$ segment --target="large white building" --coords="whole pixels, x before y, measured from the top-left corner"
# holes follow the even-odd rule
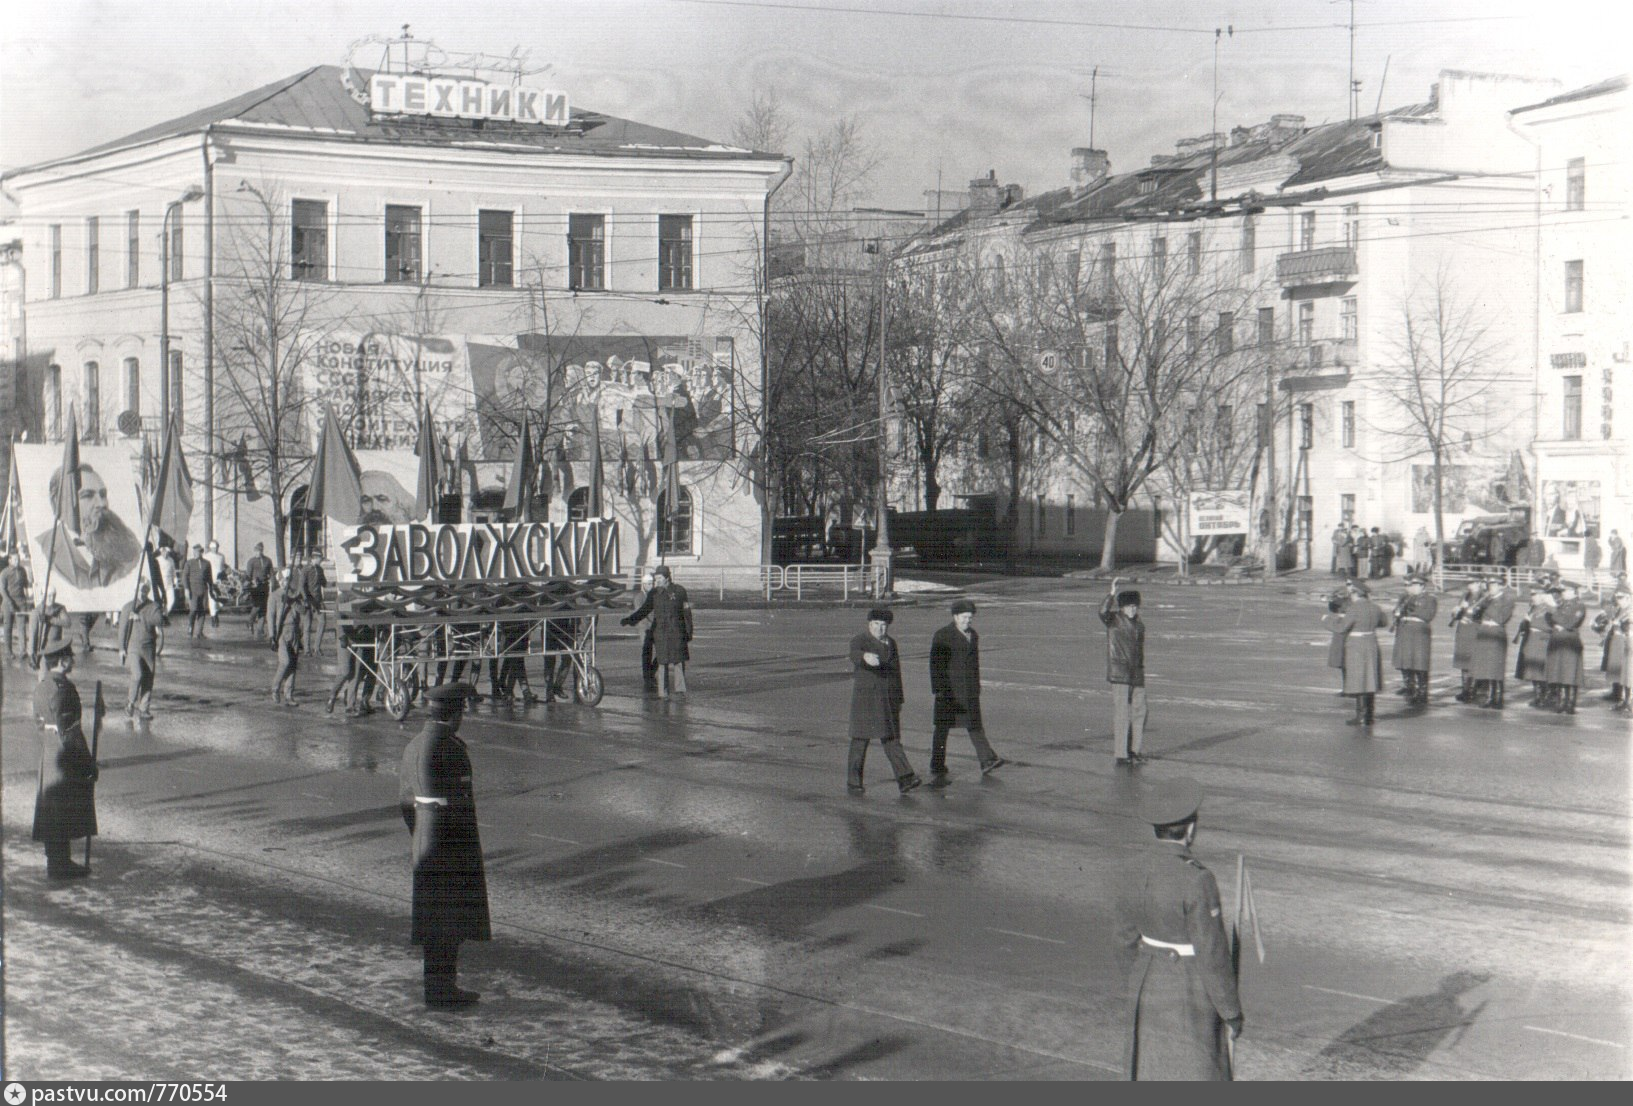
[[[139,425],[152,438],[169,413],[180,417],[198,495],[191,538],[215,538],[239,562],[257,540],[275,546],[269,490],[276,481],[281,515],[298,514],[318,410],[333,405],[359,449],[411,449],[418,410],[426,406],[451,453],[463,444],[479,484],[499,481],[526,417],[553,483],[552,518],[578,507],[588,476],[588,418],[598,417],[608,503],[624,524],[625,561],[757,565],[763,533],[755,467],[762,376],[758,312],[768,196],[788,174],[788,160],[600,114],[510,81],[321,66],[76,155],[6,173],[2,187],[15,201],[27,293],[27,355],[11,362],[37,422],[30,440],[59,439],[72,408],[87,439],[113,439]],[[682,491],[672,526],[657,532],[657,484],[670,424]],[[168,300],[170,365],[161,368],[160,301]]]
[[[1537,304],[1546,304],[1558,279],[1539,290],[1536,204],[1539,164],[1566,163],[1565,152],[1540,156],[1525,119],[1566,110],[1557,83],[1446,70],[1426,101],[1345,122],[1310,127],[1298,116],[1279,115],[1262,124],[1185,141],[1147,166],[1113,174],[1104,151],[1074,150],[1072,186],[1027,198],[982,179],[968,209],[938,227],[903,265],[923,267],[959,254],[986,272],[1031,273],[1037,265],[1064,266],[1086,287],[1163,279],[1162,272],[1213,274],[1210,295],[1230,300],[1163,323],[1194,346],[1218,343],[1264,385],[1230,396],[1189,396],[1187,404],[1218,406],[1219,441],[1233,442],[1239,455],[1220,465],[1216,488],[1253,488],[1256,519],[1271,502],[1298,564],[1326,566],[1333,527],[1348,521],[1410,538],[1421,528],[1434,533],[1432,468],[1428,435],[1414,424],[1402,381],[1444,384],[1452,397],[1450,433],[1442,435],[1443,504],[1448,538],[1461,519],[1532,503],[1541,486],[1530,446],[1558,422],[1559,399],[1537,403]],[[1030,475],[1016,532],[1024,549],[1061,554],[1098,546],[1099,536],[1082,524],[1085,509],[1101,506],[1101,491],[1072,466],[1049,461]],[[1178,482],[1159,472],[1134,499],[1139,508],[1161,497],[1172,556],[1193,537],[1178,516],[1184,493],[1211,486],[1200,477]],[[943,480],[955,494],[1002,490],[991,461],[972,448],[951,464]],[[1574,450],[1596,472],[1610,446],[1584,444]],[[1040,356],[1100,357],[1097,336],[1082,350],[1040,350]],[[1603,209],[1626,200],[1602,174]],[[1601,142],[1621,140],[1606,104]],[[1265,409],[1274,415],[1269,443],[1258,426]],[[1585,145],[1586,160],[1620,161]],[[1423,357],[1429,346],[1451,349],[1452,357]],[[1595,363],[1611,361],[1608,331]],[[1609,237],[1597,248],[1626,257]],[[1125,313],[1121,354],[1131,356]],[[1511,117],[1516,104],[1546,103]],[[1416,367],[1407,336],[1418,338]]]
[[[1630,448],[1628,397],[1618,418],[1616,391],[1627,391],[1633,369],[1630,365],[1630,267],[1633,263],[1633,228],[1629,224],[1633,179],[1629,172],[1628,80],[1624,75],[1514,109],[1513,128],[1534,145],[1538,222],[1532,247],[1536,271],[1536,460],[1539,532],[1562,567],[1580,567],[1590,538],[1602,546],[1613,529],[1625,540],[1633,530],[1633,452]]]

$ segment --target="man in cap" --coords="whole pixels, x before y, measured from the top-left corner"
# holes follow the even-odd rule
[[[297,578],[292,575],[286,583],[279,600],[272,628],[272,649],[277,653],[279,665],[272,691],[272,702],[295,706],[294,688],[299,656],[307,648],[304,628],[306,608]]]
[[[854,667],[849,729],[850,741],[847,770],[847,787],[851,794],[864,792],[863,771],[869,741],[878,738],[892,767],[900,792],[904,794],[920,786],[922,781],[913,770],[901,747],[900,734],[900,712],[904,699],[898,650],[887,629],[894,617],[888,608],[873,608],[867,615],[867,631],[857,635],[850,641],[849,658]]]
[[[136,598],[123,608],[121,622],[120,662],[129,666],[130,688],[127,704],[127,715],[134,720],[148,721],[152,720],[151,705],[157,656],[163,651],[165,635],[165,619],[157,603],[151,599],[149,585],[144,582],[138,584]]]
[[[980,675],[979,636],[972,625],[977,606],[969,599],[959,599],[951,605],[952,621],[933,635],[929,663],[931,687],[934,698],[933,730],[930,768],[932,788],[944,787],[950,781],[946,764],[947,738],[953,726],[965,726],[976,753],[981,772],[984,776],[1008,762],[995,753],[985,734],[980,705]]]
[[[1480,683],[1485,685],[1485,698],[1478,705],[1492,709],[1503,709],[1506,677],[1508,637],[1507,626],[1513,615],[1516,595],[1507,586],[1503,569],[1490,570],[1489,581],[1475,640],[1470,672],[1478,692]]]
[[[1148,791],[1139,803],[1139,819],[1154,826],[1156,843],[1123,869],[1117,900],[1117,942],[1125,958],[1132,958],[1129,987],[1130,1031],[1125,1060],[1125,1077],[1134,1080],[1231,1080],[1228,1040],[1240,1035],[1244,1022],[1215,876],[1189,854],[1197,832],[1201,790],[1194,781],[1182,778]]]
[[[7,560],[0,574],[0,614],[4,614],[5,652],[8,660],[15,660],[18,654],[14,647],[14,629],[20,619],[24,653],[29,649],[29,616],[28,579],[22,550],[18,550],[15,556]]]
[[[265,555],[264,544],[257,542],[254,547],[254,555],[247,563],[245,571],[250,603],[250,631],[258,640],[267,630],[267,606],[274,569],[273,562]]]
[[[1580,634],[1581,628],[1587,617],[1586,606],[1579,600],[1577,584],[1564,580],[1559,587],[1559,601],[1556,608],[1543,614],[1548,633],[1544,679],[1553,691],[1557,713],[1574,715],[1579,690],[1584,678],[1583,646]]]
[[[82,730],[82,708],[79,694],[69,675],[73,667],[72,646],[64,639],[47,647],[42,656],[43,675],[34,692],[33,710],[43,730],[32,838],[45,846],[48,880],[61,881],[89,876],[89,868],[71,860],[70,841],[97,835],[94,788],[99,772]]]
[[[399,802],[413,841],[412,941],[424,948],[424,1003],[435,1008],[467,1007],[479,1000],[479,993],[457,987],[457,957],[460,942],[491,940],[488,900],[468,749],[458,733],[466,701],[475,696],[475,688],[461,681],[435,685],[425,693],[430,718],[404,751],[399,772]]]
[[[209,561],[205,559],[203,545],[195,544],[192,548],[192,556],[184,563],[182,572],[183,584],[187,594],[189,638],[204,638],[204,624],[210,613],[210,599],[214,578]]]
[[[1137,590],[1116,590],[1121,578],[1116,578],[1099,609],[1099,616],[1107,629],[1107,678],[1112,688],[1115,766],[1130,766],[1144,761],[1140,753],[1147,714],[1144,662],[1145,624],[1139,618],[1141,596]]]
[[[1348,581],[1346,586],[1350,593],[1350,602],[1343,612],[1329,617],[1333,619],[1329,624],[1334,633],[1343,637],[1343,671],[1342,694],[1356,700],[1356,715],[1345,724],[1357,726],[1371,726],[1374,720],[1375,698],[1382,685],[1381,672],[1381,656],[1376,631],[1389,623],[1382,611],[1370,598],[1369,587],[1359,579]]]
[[[1407,592],[1397,609],[1394,625],[1392,664],[1402,674],[1405,685],[1404,692],[1410,705],[1427,706],[1432,635],[1431,624],[1437,613],[1438,605],[1436,598],[1427,591],[1428,580],[1424,575],[1414,574],[1406,577]]]

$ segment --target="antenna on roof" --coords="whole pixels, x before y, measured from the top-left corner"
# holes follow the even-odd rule
[[[1080,98],[1086,99],[1089,103],[1090,109],[1088,140],[1088,147],[1094,148],[1095,115],[1096,111],[1098,66],[1096,64],[1091,71],[1091,92],[1086,96],[1079,94]]]
[[[1378,96],[1374,114],[1381,114],[1381,104],[1390,60],[1390,56],[1386,55],[1386,61],[1380,83]]]

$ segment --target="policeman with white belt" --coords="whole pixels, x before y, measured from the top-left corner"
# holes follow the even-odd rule
[[[1139,805],[1140,818],[1154,827],[1156,840],[1147,851],[1124,868],[1117,902],[1118,944],[1130,963],[1129,1024],[1124,1077],[1135,1080],[1231,1080],[1228,1040],[1240,1035],[1244,1022],[1216,881],[1211,872],[1189,855],[1197,830],[1202,791],[1196,782],[1182,778],[1147,791]]]

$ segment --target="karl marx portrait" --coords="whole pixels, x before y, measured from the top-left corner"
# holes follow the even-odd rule
[[[361,471],[361,525],[395,525],[415,521],[416,500],[395,477],[385,471],[375,469]]]
[[[87,589],[105,586],[126,575],[136,566],[142,548],[137,537],[110,508],[106,484],[89,464],[81,464],[77,470],[80,482],[78,505],[81,529],[75,534],[59,521],[36,541],[45,557],[51,559],[53,575],[74,588]],[[59,467],[49,479],[48,490],[51,502],[56,504],[63,473]]]

